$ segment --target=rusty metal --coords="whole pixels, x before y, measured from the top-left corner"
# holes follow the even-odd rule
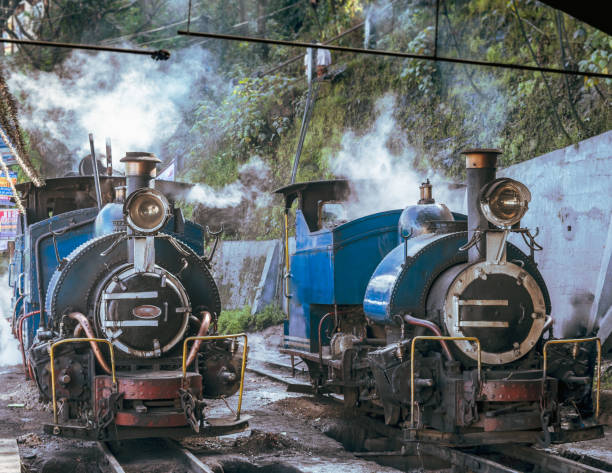
[[[512,412],[493,417],[485,417],[483,423],[485,432],[504,431],[521,431],[541,428],[541,419],[540,412],[536,410],[525,412]]]
[[[422,428],[424,429],[413,429],[406,432],[406,440],[415,441],[428,442],[455,447],[466,447],[486,445],[515,444],[521,443],[528,444],[536,444],[541,440],[542,430],[495,432],[474,432],[460,433],[442,432],[437,430]],[[567,443],[594,439],[603,438],[604,432],[602,424],[590,427],[586,427],[570,430],[561,430],[558,432],[551,432],[551,439],[552,443]]]
[[[210,312],[206,311],[201,311],[202,317],[197,335],[199,337],[205,336],[208,331],[212,318]],[[188,357],[186,362],[187,366],[191,365],[191,364],[195,359],[198,351],[203,340],[197,339],[192,346]]]
[[[437,336],[441,338],[442,334],[438,326],[433,322],[418,318],[412,316],[406,313],[402,319],[411,325],[419,326],[430,329]],[[446,356],[448,360],[452,361],[453,357],[448,347],[448,346],[444,340],[440,340],[440,343]]]
[[[177,33],[179,35],[247,42],[268,44],[295,47],[319,49],[327,49],[331,51],[349,52],[354,53],[393,57],[405,58],[453,63],[488,67],[551,73],[589,77],[596,77],[608,79],[612,79],[612,74],[577,71],[544,67],[466,59],[437,56],[382,50],[369,49],[330,45],[314,44],[306,42],[282,40],[236,35],[179,30]]]
[[[600,399],[601,367],[601,341],[599,337],[589,337],[591,338],[575,339],[568,339],[550,340],[545,343],[543,349],[543,376],[541,382],[542,395],[543,397],[546,385],[547,367],[547,349],[549,345],[556,344],[568,344],[572,343],[575,344],[591,342],[596,342],[597,352],[597,381],[596,385],[597,393],[596,398],[595,421],[598,421],[600,406]]]
[[[539,379],[519,380],[487,380],[482,382],[480,392],[483,400],[491,402],[532,402],[539,401],[541,397],[542,381]],[[552,389],[553,380],[549,380],[547,388]]]
[[[68,313],[68,317],[73,319],[77,321],[84,331],[86,335],[90,340],[95,338],[94,332],[92,329],[86,316],[81,313],[77,312]],[[100,350],[100,349],[95,341],[91,341],[90,344],[96,358],[101,366],[105,372],[110,374],[111,370],[105,360]],[[75,329],[75,337],[77,334],[79,329]]]
[[[54,349],[58,346],[69,343],[89,342],[93,347],[93,342],[107,344],[109,348],[111,359],[111,367],[113,387],[116,392],[116,384],[115,365],[114,350],[111,342],[105,339],[95,338],[72,338],[70,339],[63,339],[52,344],[49,349],[50,357],[51,379],[52,398],[53,408],[54,424],[58,424],[58,419],[56,395],[55,382]]]
[[[176,371],[161,371],[153,373],[148,372],[141,375],[135,374],[117,377],[117,390],[123,394],[123,399],[128,400],[158,400],[179,399],[179,390],[183,384],[183,380],[180,372]],[[95,376],[95,398],[98,400],[108,396],[108,394],[113,388],[111,377],[107,375]],[[202,391],[202,378],[199,374],[193,373],[188,373],[185,383],[186,388],[199,393]]]
[[[466,168],[496,168],[497,160],[497,156],[502,153],[500,149],[468,149],[461,152],[466,158]]]
[[[436,340],[455,341],[462,340],[475,342],[477,345],[477,357],[478,379],[480,385],[482,379],[481,352],[481,345],[479,339],[476,337],[459,337],[437,336],[416,336],[411,340],[410,365],[410,389],[411,393],[410,412],[410,427],[414,429],[414,406],[415,402],[414,364],[415,359],[414,355],[416,342],[420,340]]]
[[[27,361],[26,363],[25,349],[23,341],[23,322],[27,319],[36,314],[40,314],[40,310],[34,311],[26,314],[20,317],[17,323],[17,328],[18,340],[20,344],[20,347],[25,374],[27,379],[32,378],[29,375]]]
[[[118,426],[125,426],[141,428],[158,428],[181,427],[185,426],[187,422],[184,412],[180,409],[175,412],[169,412],[165,411],[161,412],[149,412],[145,414],[140,414],[136,412],[121,411],[115,412],[115,424]]]
[[[200,340],[205,341],[227,339],[236,339],[242,337],[244,338],[244,343],[241,370],[241,374],[238,405],[236,412],[236,420],[240,420],[240,415],[243,395],[245,371],[246,365],[246,360],[248,348],[248,337],[244,332],[239,334],[207,336],[194,336],[188,337],[184,340],[183,344],[182,365],[183,383],[185,383],[187,366],[186,360],[187,356],[187,346],[190,341]]]

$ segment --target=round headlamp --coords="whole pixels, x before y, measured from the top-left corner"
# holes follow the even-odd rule
[[[482,212],[488,221],[493,224],[500,227],[509,227],[520,221],[528,209],[528,205],[531,199],[531,194],[527,187],[521,183],[512,179],[506,178],[501,178],[495,180],[484,186],[481,191],[480,202]]]
[[[155,189],[145,188],[141,188],[130,194],[124,204],[123,210],[128,226],[136,232],[150,234],[156,232],[164,226],[170,214],[170,207],[168,202],[164,195]]]

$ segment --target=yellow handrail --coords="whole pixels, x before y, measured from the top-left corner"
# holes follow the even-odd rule
[[[58,424],[57,404],[56,400],[55,379],[54,350],[57,346],[68,343],[87,342],[98,342],[108,344],[111,358],[111,366],[113,389],[116,389],[115,361],[114,354],[114,350],[111,342],[105,339],[95,338],[71,338],[67,339],[61,340],[52,344],[50,348],[51,381],[52,389],[52,398],[53,406],[54,424]]]
[[[183,345],[182,370],[183,378],[183,384],[185,384],[187,367],[186,363],[187,355],[187,346],[188,342],[198,340],[207,341],[207,340],[230,339],[235,339],[240,337],[244,337],[244,343],[242,361],[238,407],[236,413],[236,420],[240,420],[240,415],[243,395],[244,381],[248,343],[248,337],[244,332],[239,334],[204,336],[194,336],[188,337],[184,340]]]
[[[462,340],[465,341],[472,341],[477,343],[477,356],[478,378],[479,384],[481,380],[481,345],[479,339],[475,337],[463,337],[441,336],[417,336],[412,339],[411,346],[411,357],[410,386],[411,392],[410,415],[410,422],[411,428],[414,428],[414,406],[415,402],[414,397],[414,354],[416,341],[421,340],[433,340],[456,341]]]
[[[596,387],[597,389],[596,402],[595,421],[597,421],[599,416],[600,400],[601,363],[601,341],[599,337],[589,337],[591,338],[575,339],[568,339],[550,340],[545,343],[543,349],[543,390],[545,387],[547,372],[547,347],[552,344],[566,344],[573,343],[575,344],[595,341],[597,348],[597,382]]]

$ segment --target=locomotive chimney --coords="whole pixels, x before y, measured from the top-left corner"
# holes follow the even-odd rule
[[[480,193],[482,188],[488,183],[495,179],[496,175],[496,169],[497,155],[501,154],[501,151],[496,149],[470,149],[462,152],[466,157],[467,191],[468,231],[468,242],[472,241],[474,234],[479,231],[486,231],[489,227],[489,223],[483,214],[480,207]],[[484,236],[478,242],[468,250],[468,261],[473,262],[484,259],[486,254],[486,240]]]
[[[125,163],[125,169],[127,192],[128,196],[137,189],[145,187],[154,187],[154,179],[156,175],[156,165],[161,162],[154,154],[145,152],[126,152],[126,155],[119,161]]]

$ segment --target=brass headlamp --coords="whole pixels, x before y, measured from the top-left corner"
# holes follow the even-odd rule
[[[165,196],[160,192],[154,189],[148,188],[141,188],[131,193],[124,204],[123,211],[127,223],[130,228],[136,232],[143,234],[154,234],[162,228],[170,215],[170,206]]]
[[[492,181],[482,188],[480,198],[480,206],[483,214],[489,222],[499,227],[510,227],[520,221],[528,209],[528,205],[531,199],[531,193],[525,185],[515,180],[508,178],[500,178]]]

